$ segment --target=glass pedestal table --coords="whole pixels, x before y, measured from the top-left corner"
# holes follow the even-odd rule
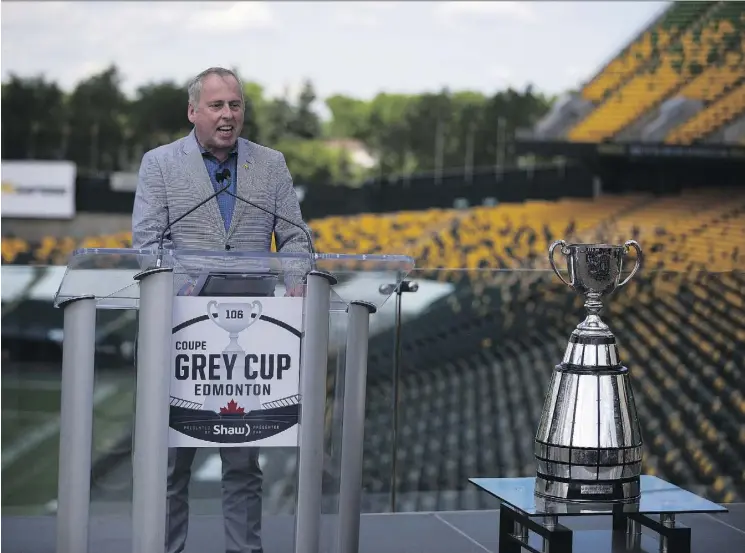
[[[676,514],[693,513],[719,513],[728,512],[726,508],[654,476],[641,475],[641,495],[636,501],[628,503],[592,503],[550,500],[534,494],[535,477],[511,478],[470,478],[469,482],[497,498],[501,503],[499,519],[499,553],[519,553],[523,550],[539,553],[580,553],[573,550],[573,531],[559,523],[559,517],[582,517],[604,515],[612,515],[612,528],[602,531],[592,530],[593,534],[599,534],[587,551],[602,553],[596,546],[602,541],[608,544],[608,535],[612,534],[611,551],[640,551],[642,538],[641,525],[646,527],[659,536],[659,551],[667,553],[691,553],[691,529],[675,521]],[[533,531],[543,539],[529,540],[529,531]]]

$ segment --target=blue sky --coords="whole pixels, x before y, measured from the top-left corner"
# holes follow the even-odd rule
[[[531,82],[539,90],[557,94],[586,80],[668,3],[651,1],[603,2],[597,0],[580,2],[234,2],[1,2],[2,79],[12,72],[25,76],[43,73],[67,89],[92,72],[115,62],[124,74],[123,88],[130,94],[138,85],[155,80],[174,79],[180,82],[210,65],[238,66],[244,78],[261,82],[271,95],[296,91],[303,78],[311,78],[321,98],[338,92],[368,99],[380,91],[397,92],[433,91],[445,86],[455,90],[469,89],[490,93],[510,85],[520,88]]]

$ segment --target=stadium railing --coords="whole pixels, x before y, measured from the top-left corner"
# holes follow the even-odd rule
[[[533,440],[552,367],[561,360],[570,332],[583,316],[582,300],[549,270],[477,270],[417,269],[406,280],[417,284],[416,291],[396,293],[371,319],[363,479],[363,511],[372,512],[483,509],[497,506],[466,483],[469,477],[533,475]],[[745,502],[745,274],[741,272],[666,272],[644,269],[606,301],[603,317],[618,337],[623,362],[630,368],[644,439],[644,470],[718,502]],[[2,395],[3,405],[2,506],[4,515],[54,513],[57,488],[61,314],[51,303],[61,275],[60,267],[2,265]],[[129,514],[131,495],[131,436],[134,408],[134,372],[131,356],[136,321],[126,312],[99,313],[95,395],[92,512]],[[342,318],[332,319],[325,451],[324,512],[334,514],[339,486],[340,436],[336,431],[341,411],[345,326]],[[261,452],[265,472],[264,509],[267,514],[292,513],[295,505],[295,454],[269,447]],[[217,450],[200,450],[193,468],[190,495],[193,514],[220,514],[220,462]]]

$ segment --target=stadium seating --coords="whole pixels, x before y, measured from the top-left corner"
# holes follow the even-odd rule
[[[547,201],[531,201],[520,204],[507,204],[495,207],[475,207],[463,216],[452,220],[447,226],[432,234],[428,241],[419,241],[413,251],[418,266],[428,268],[446,268],[461,267],[470,269],[546,267],[545,245],[557,237],[570,238],[587,229],[594,228],[605,218],[613,216],[637,203],[639,199],[632,196],[607,196],[596,200],[566,199],[555,202]]]
[[[351,217],[329,217],[311,223],[316,250],[331,253],[344,253],[353,252],[368,253],[395,252],[406,255],[424,238],[451,224],[462,216],[461,211],[432,209],[425,212],[401,212],[393,214],[363,214]]]
[[[400,428],[398,439],[397,491],[401,494],[401,509],[436,508],[478,508],[482,499],[462,494],[469,475],[512,476],[533,473],[532,442],[551,368],[561,360],[569,333],[582,315],[581,300],[548,271],[525,272],[518,269],[548,269],[546,250],[552,240],[621,242],[631,238],[640,241],[645,253],[645,270],[610,301],[604,315],[620,340],[623,359],[632,368],[636,399],[645,439],[644,472],[661,476],[716,501],[745,500],[745,373],[745,356],[739,345],[745,342],[745,278],[735,271],[741,269],[740,244],[745,234],[745,194],[736,189],[710,189],[669,196],[632,194],[447,210],[336,217],[310,222],[319,252],[401,252],[417,258],[416,279],[448,280],[454,291],[402,325]],[[390,491],[391,445],[391,369],[394,359],[392,330],[371,338],[363,484],[367,493],[383,495]],[[3,237],[2,252],[4,263],[64,263],[67,253],[77,246],[127,247],[127,233],[79,240],[49,237],[35,244]],[[278,482],[278,488],[293,488],[290,472],[286,483]]]
[[[691,24],[711,7],[712,2],[689,1],[691,2],[676,2],[656,21],[646,29],[605,66],[601,71],[582,88],[581,93],[584,98],[595,102],[599,102],[605,99],[625,80],[631,76],[647,62],[667,47],[681,35]]]
[[[466,315],[439,305],[422,315],[428,325],[406,324],[402,332],[406,345],[402,357],[402,387],[399,440],[399,491],[466,490],[465,479],[468,475],[514,476],[532,473],[532,441],[551,369],[561,358],[570,331],[580,319],[581,310],[563,285],[548,277],[528,284],[510,300],[503,285],[492,286],[488,291],[505,301],[500,311],[470,312]],[[742,291],[743,280],[734,274],[721,274],[700,281],[683,279],[677,293],[648,292],[653,283],[639,278],[610,304],[606,318],[619,338],[623,358],[633,372],[635,394],[645,439],[644,473],[657,474],[720,502],[745,497],[745,434],[739,429],[745,413],[742,370],[743,352],[737,349],[743,335],[742,324],[729,324],[733,317],[743,320],[742,300],[733,304],[709,299]],[[376,376],[369,392],[365,452],[365,488],[374,493],[388,490],[390,407],[390,360],[384,352],[390,349],[390,335],[371,345],[370,373]],[[444,503],[439,508],[475,508],[472,504]],[[424,508],[414,497],[404,510]]]
[[[745,114],[745,82],[741,82],[739,86],[720,96],[701,111],[681,125],[674,129],[665,139],[666,143],[681,144],[691,144],[698,138],[703,137],[733,120],[740,115]]]
[[[671,271],[687,271],[692,270],[723,271],[737,269],[740,265],[739,251],[743,233],[742,217],[745,212],[745,196],[733,193],[732,189],[708,189],[704,191],[685,191],[679,196],[662,197],[645,203],[599,228],[595,235],[586,236],[585,240],[625,241],[629,236],[641,241],[652,254],[645,256],[647,269]]]
[[[744,112],[738,87],[745,79],[745,40],[743,33],[745,22],[745,4],[738,2],[675,2],[662,18],[625,49],[582,89],[581,96],[595,103],[595,108],[566,134],[569,140],[580,142],[596,142],[610,140],[637,120],[642,120],[664,101],[676,97],[703,102],[702,111],[670,133],[665,141],[672,143],[687,143],[703,138]]]
[[[740,263],[740,244],[744,230],[740,219],[745,211],[745,190],[730,188],[701,190],[684,190],[680,195],[656,196],[645,194],[606,195],[593,199],[563,199],[556,201],[535,201],[459,210],[434,209],[423,211],[327,218],[310,222],[317,251],[329,253],[397,253],[415,257],[419,269],[461,268],[466,269],[507,269],[548,268],[546,249],[553,240],[622,242],[633,238],[645,243],[645,265],[649,268],[682,271],[696,269],[719,271],[737,269]],[[35,243],[8,236],[2,237],[2,255],[4,264],[37,264],[64,265],[74,248],[93,247],[130,247],[130,233],[124,232],[76,240],[70,237],[46,237]]]

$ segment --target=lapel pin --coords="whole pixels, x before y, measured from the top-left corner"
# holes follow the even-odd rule
[[[247,170],[248,170],[249,166],[248,167],[248,163],[244,163],[243,166],[244,169]]]

